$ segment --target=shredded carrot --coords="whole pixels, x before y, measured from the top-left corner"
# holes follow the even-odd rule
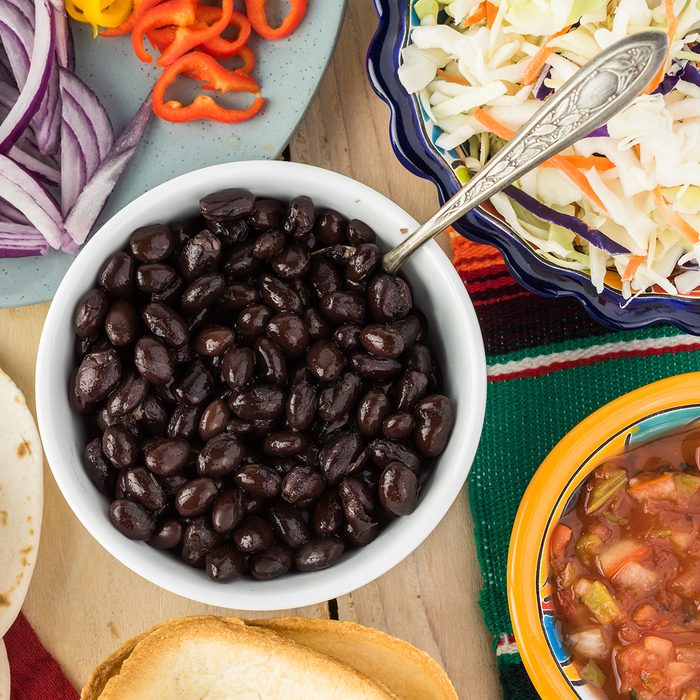
[[[642,492],[648,488],[666,484],[671,481],[673,481],[673,475],[669,473],[664,473],[659,476],[646,480],[640,481],[626,488],[628,492]]]
[[[463,76],[459,75],[450,74],[442,69],[437,69],[436,73],[439,78],[448,82],[454,83],[466,86],[470,86],[470,83]]]
[[[624,282],[628,282],[632,280],[642,263],[644,263],[646,259],[646,256],[637,256],[633,255],[624,270],[621,279]]]
[[[485,19],[487,12],[487,2],[482,2],[473,13],[462,21],[462,27],[465,28],[472,26]]]
[[[665,0],[665,10],[668,22],[667,34],[669,43],[667,57],[663,65],[659,70],[649,86],[644,93],[650,94],[661,84],[666,72],[666,64],[669,63],[673,40],[674,40],[678,25],[678,19],[675,13],[674,4],[674,0]]]
[[[700,233],[696,230],[680,215],[668,204],[659,186],[657,186],[652,192],[655,201],[662,216],[671,227],[686,238],[689,242],[694,244],[700,241]]]
[[[600,199],[591,187],[584,175],[580,172],[576,166],[571,164],[562,156],[554,156],[546,161],[562,171],[581,191],[589,199],[595,203],[602,211],[607,212],[606,208]],[[499,137],[507,140],[512,138],[516,133],[492,117],[488,112],[478,107],[474,114],[475,118],[488,129]]]
[[[554,49],[549,46],[550,41],[566,33],[571,29],[571,25],[564,28],[558,32],[547,37],[538,51],[531,59],[527,67],[523,76],[522,85],[528,85],[533,84],[542,70],[548,57],[553,53]]]
[[[563,160],[577,168],[587,170],[592,168],[601,171],[606,171],[616,167],[614,163],[608,159],[602,156],[593,156],[561,155],[556,157]],[[549,161],[545,161],[541,167],[547,167],[551,168],[557,166]]]
[[[487,27],[490,28],[494,25],[496,17],[498,12],[498,8],[492,3],[487,0],[485,4],[486,19]]]

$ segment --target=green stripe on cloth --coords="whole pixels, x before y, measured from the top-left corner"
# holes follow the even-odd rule
[[[512,526],[519,503],[530,479],[546,455],[562,437],[588,414],[616,397],[650,382],[680,373],[700,370],[700,350],[622,358],[569,368],[542,376],[490,383],[482,438],[469,479],[469,494],[474,520],[478,554],[484,581],[480,602],[484,611],[486,624],[497,642],[502,634],[511,632],[505,584],[508,546]],[[505,697],[509,700],[528,700],[537,696],[521,666],[517,653],[499,654],[498,660]],[[488,360],[508,361],[547,352],[551,348],[540,346],[525,353],[517,352]],[[597,342],[624,341],[639,338],[639,332],[612,334],[596,338]],[[674,331],[666,327],[642,332],[646,338],[673,335]],[[567,349],[583,347],[587,342],[559,343]]]

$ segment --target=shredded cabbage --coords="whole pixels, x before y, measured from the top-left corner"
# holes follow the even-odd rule
[[[700,28],[700,0],[674,0],[671,18],[666,0],[492,0],[488,13],[483,0],[415,0],[414,9],[420,24],[412,27],[409,45],[403,49],[399,77],[407,91],[417,96],[436,135],[435,142],[450,163],[458,157],[469,171],[475,172],[504,144],[478,120],[478,110],[486,110],[492,118],[511,130],[518,130],[539,108],[542,101],[603,49],[625,36],[652,28],[668,33],[672,19],[675,24],[664,80],[609,121],[607,128],[567,149],[562,155],[577,158],[575,162],[596,197],[594,202],[558,168],[541,166],[521,179],[517,186],[571,224],[573,215],[589,228],[604,234],[593,242],[611,249],[600,249],[570,229],[544,221],[503,193],[491,199],[500,216],[545,259],[564,267],[585,271],[599,293],[610,278],[608,271],[616,271],[623,280],[619,286],[626,298],[651,290],[684,295],[700,293]],[[630,275],[624,274],[633,256],[645,256],[643,264],[630,266]]]

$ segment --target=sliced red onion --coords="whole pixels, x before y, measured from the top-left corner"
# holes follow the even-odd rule
[[[97,137],[86,113],[78,102],[69,94],[64,92],[62,101],[63,111],[62,123],[68,126],[76,138],[77,144],[80,150],[81,157],[85,165],[85,181],[94,173],[102,159],[100,153]]]
[[[68,122],[64,120],[61,127],[61,180],[60,184],[61,204],[61,209],[64,215],[71,209],[88,178],[85,157],[78,138]]]
[[[48,251],[48,244],[42,235],[32,226],[28,224],[22,224],[10,222],[0,222],[0,258],[13,258],[26,257],[46,254]]]
[[[16,223],[29,224],[25,216],[20,212],[9,204],[0,199],[0,220],[4,220]]]
[[[59,148],[60,128],[60,120],[61,105],[57,66],[55,61],[50,74],[45,98],[37,114],[34,118],[34,129],[38,147],[43,154],[55,154]]]
[[[135,153],[150,119],[152,112],[150,93],[130,122],[115,142],[113,147],[97,169],[94,175],[81,192],[65,220],[65,227],[77,244],[82,244],[87,238],[92,227],[121,174]]]
[[[570,230],[596,247],[612,255],[630,254],[629,250],[611,239],[599,230],[589,228],[585,223],[576,217],[558,212],[543,204],[520,189],[512,185],[503,189],[504,193],[538,218]]]
[[[16,86],[4,80],[0,80],[0,105],[6,106],[8,113],[19,97],[19,91]]]
[[[56,51],[59,63],[63,67],[71,71],[75,70],[75,53],[72,32],[67,16],[63,7],[63,3],[55,0],[57,4],[60,4],[60,9],[54,5],[53,12],[54,24],[56,36]]]
[[[41,232],[52,247],[59,248],[64,228],[60,212],[53,196],[34,178],[22,167],[6,156],[0,154],[0,191],[7,202],[18,210]]]
[[[97,163],[105,158],[114,144],[114,132],[109,118],[105,109],[94,91],[88,86],[75,74],[65,69],[59,69],[62,100],[66,103],[63,107],[63,118],[69,122],[81,144],[88,142],[95,145]],[[95,169],[89,167],[92,157],[92,153],[86,153],[86,163],[88,167],[88,178]],[[84,146],[84,150],[92,150],[92,144],[89,148]]]
[[[586,136],[586,138],[608,137],[610,136],[607,125],[604,125],[593,131]]]
[[[23,85],[26,81],[30,68],[31,61],[30,54],[27,47],[31,45],[25,44],[22,36],[15,32],[14,28],[4,20],[0,19],[0,41],[5,49],[9,65],[16,85]]]
[[[61,174],[57,169],[24,150],[15,144],[8,153],[8,156],[17,163],[23,166],[32,175],[50,185],[59,185],[61,178]]]
[[[689,82],[699,87],[700,87],[700,71],[689,61],[685,66],[682,72],[681,79],[687,82]]]
[[[54,60],[55,43],[51,13],[47,0],[35,0],[35,30],[29,70],[18,99],[0,126],[0,153],[6,153],[16,141],[31,119],[36,114],[47,91],[51,70]],[[4,26],[1,20],[0,26]]]

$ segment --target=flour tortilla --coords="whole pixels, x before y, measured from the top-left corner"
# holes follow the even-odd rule
[[[0,700],[10,700],[10,692],[11,688],[10,683],[10,670],[9,663],[4,642],[0,639]]]
[[[0,637],[5,634],[16,618],[23,603],[34,568],[39,544],[43,501],[43,455],[37,428],[22,393],[7,375],[0,369]]]
[[[457,700],[457,694],[446,673],[432,657],[408,643],[379,631],[350,622],[291,617],[278,619],[264,619],[251,621],[247,624],[270,630],[281,636],[314,649],[351,666],[365,675],[379,681],[402,700]]]
[[[121,664],[119,672],[111,677],[99,696],[100,700],[188,700],[205,697],[209,700],[252,700],[262,697],[268,700],[399,700],[379,683],[368,678],[346,665],[267,630],[213,617],[182,618],[160,626],[141,639]]]

